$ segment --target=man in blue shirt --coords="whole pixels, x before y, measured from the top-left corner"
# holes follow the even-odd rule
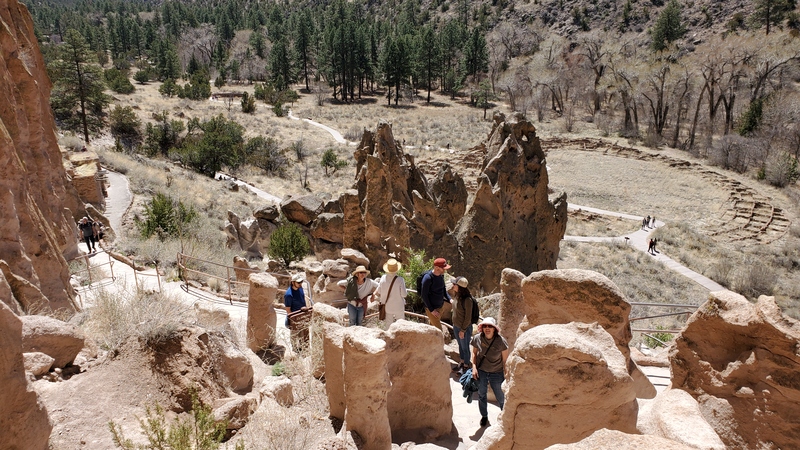
[[[431,325],[441,330],[441,316],[445,299],[449,304],[452,300],[447,292],[443,275],[451,267],[443,257],[435,259],[433,269],[425,274],[422,279],[420,295],[425,306],[425,311]]]
[[[289,287],[286,291],[284,297],[284,303],[287,316],[286,324],[288,327],[289,323],[288,314],[298,311],[306,309],[306,304],[304,291],[302,287],[302,284],[305,279],[303,273],[298,273],[293,276]]]

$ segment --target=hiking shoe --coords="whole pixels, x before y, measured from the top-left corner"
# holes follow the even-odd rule
[[[482,417],[480,421],[480,425],[481,427],[485,427],[489,425],[488,417]]]

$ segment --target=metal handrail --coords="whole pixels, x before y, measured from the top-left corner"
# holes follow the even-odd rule
[[[136,267],[136,261],[132,259],[134,276],[137,291],[140,290],[139,281],[138,276],[145,276],[156,277],[158,286],[159,293],[163,292],[161,280],[161,274],[158,265],[157,261],[152,261],[155,267],[155,274],[145,273],[143,271],[139,271]]]
[[[631,302],[631,306],[642,306],[658,308],[684,308],[685,310],[681,311],[630,318],[629,321],[632,322],[656,318],[677,316],[693,314],[695,310],[699,308],[699,305],[665,303],[653,303]],[[631,332],[652,333],[661,333],[678,334],[683,330],[675,329],[663,329],[641,328],[631,328]]]

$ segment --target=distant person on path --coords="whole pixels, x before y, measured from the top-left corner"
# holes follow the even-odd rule
[[[100,240],[103,239],[104,235],[104,227],[102,223],[98,221],[94,221],[92,224],[94,242],[99,245]]]
[[[422,298],[425,308],[427,317],[429,318],[430,324],[441,331],[441,318],[445,300],[449,303],[451,299],[446,289],[444,277],[444,273],[451,267],[444,258],[435,258],[433,269],[425,273],[422,279],[420,297]]]
[[[368,306],[369,298],[378,287],[377,282],[368,277],[369,272],[363,265],[359,265],[348,279],[339,281],[337,284],[345,290],[345,296],[348,302],[347,308],[349,317],[349,322],[350,326],[363,326],[364,317]]]
[[[641,225],[641,229],[644,230],[648,224],[648,219],[643,217]]]
[[[656,224],[656,220],[655,216],[652,216],[651,219],[651,228],[655,228]]]
[[[459,350],[460,361],[458,366],[452,370],[462,373],[470,367],[470,342],[472,335],[472,316],[473,302],[471,294],[468,288],[468,280],[464,277],[457,277],[453,282],[454,295],[452,300],[453,304],[453,315],[452,322],[455,335]]]
[[[293,276],[289,286],[286,291],[284,297],[284,302],[286,313],[287,313],[286,326],[289,326],[289,320],[288,315],[294,312],[307,310],[305,295],[302,284],[305,279],[304,275],[301,272]]]
[[[647,252],[650,254],[655,255],[654,250],[655,252],[655,244],[654,239],[650,238],[648,242],[648,248]]]
[[[651,217],[648,215],[645,219],[645,226],[649,227],[650,225]]]
[[[389,326],[396,321],[404,318],[405,310],[405,299],[407,295],[405,280],[396,273],[403,267],[396,259],[391,258],[384,264],[383,269],[385,273],[379,280],[375,295],[380,303],[385,305],[386,316],[384,320],[384,330],[388,330]]]
[[[658,241],[655,237],[652,241],[652,249],[654,253],[653,254],[659,253],[656,248],[656,246]]]
[[[484,427],[489,425],[487,400],[488,386],[491,386],[501,410],[504,406],[504,395],[501,387],[505,378],[506,364],[508,356],[508,345],[506,339],[500,335],[500,330],[497,326],[495,319],[491,317],[487,317],[478,324],[478,334],[472,338],[472,376],[479,381],[478,396],[479,411],[481,415],[480,426]]]
[[[84,217],[78,222],[78,227],[82,236],[87,247],[87,251],[93,254],[96,250],[96,247],[94,239],[94,234],[93,225],[88,217]]]

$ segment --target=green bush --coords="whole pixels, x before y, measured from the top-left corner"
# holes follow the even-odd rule
[[[116,105],[109,115],[110,129],[112,136],[124,143],[126,147],[130,148],[135,145],[139,144],[141,140],[141,123],[131,106],[122,107]]]
[[[226,433],[227,421],[216,422],[211,407],[202,403],[197,397],[197,393],[192,391],[192,408],[190,416],[168,423],[163,409],[157,402],[152,410],[149,406],[145,406],[146,418],[139,418],[139,424],[148,441],[147,445],[136,445],[131,440],[124,437],[121,426],[110,420],[108,424],[114,444],[120,448],[127,450],[214,450],[219,449]],[[245,450],[245,445],[244,441],[238,441],[235,450]]]
[[[416,283],[417,277],[432,267],[432,261],[427,257],[424,250],[405,249],[408,253],[408,259],[401,270],[401,274],[405,280],[408,289],[416,289]],[[412,311],[419,313],[424,313],[424,305],[419,293],[409,293],[407,305],[410,306]]]
[[[664,346],[664,344],[669,343],[674,338],[673,334],[665,332],[652,332],[642,336],[645,344],[650,348],[656,348]],[[660,330],[665,328],[662,326],[658,326],[655,328]]]
[[[150,76],[147,70],[139,70],[134,74],[133,79],[139,83],[140,84],[145,84],[150,81]]]
[[[246,92],[244,92],[241,100],[241,104],[242,112],[246,113],[251,114],[255,113],[256,107],[255,101],[255,97],[251,96]]]
[[[114,91],[121,94],[131,94],[136,90],[128,78],[127,72],[116,68],[113,68],[105,70],[104,74],[108,87]]]
[[[287,268],[292,261],[297,261],[305,257],[310,252],[310,245],[307,238],[297,224],[289,222],[277,228],[271,235],[269,245],[268,253],[270,257],[281,260]]]
[[[170,98],[177,95],[181,92],[181,88],[175,83],[174,79],[168,78],[162,84],[159,88],[159,93],[163,96],[170,97]]]
[[[325,171],[325,176],[329,176],[329,169],[332,169],[332,173],[336,172],[340,169],[347,166],[347,161],[339,159],[334,149],[327,149],[323,154],[321,160],[321,165]]]
[[[245,162],[263,170],[268,174],[273,176],[284,177],[289,163],[288,159],[285,154],[285,150],[280,149],[278,141],[271,137],[267,138],[260,136],[250,138],[244,146],[244,152]]]
[[[136,218],[135,223],[142,237],[147,238],[156,234],[162,240],[168,237],[179,237],[187,233],[188,228],[198,217],[197,213],[193,206],[184,204],[182,201],[174,199],[168,195],[160,193],[156,193],[154,197],[145,205],[144,220]]]

